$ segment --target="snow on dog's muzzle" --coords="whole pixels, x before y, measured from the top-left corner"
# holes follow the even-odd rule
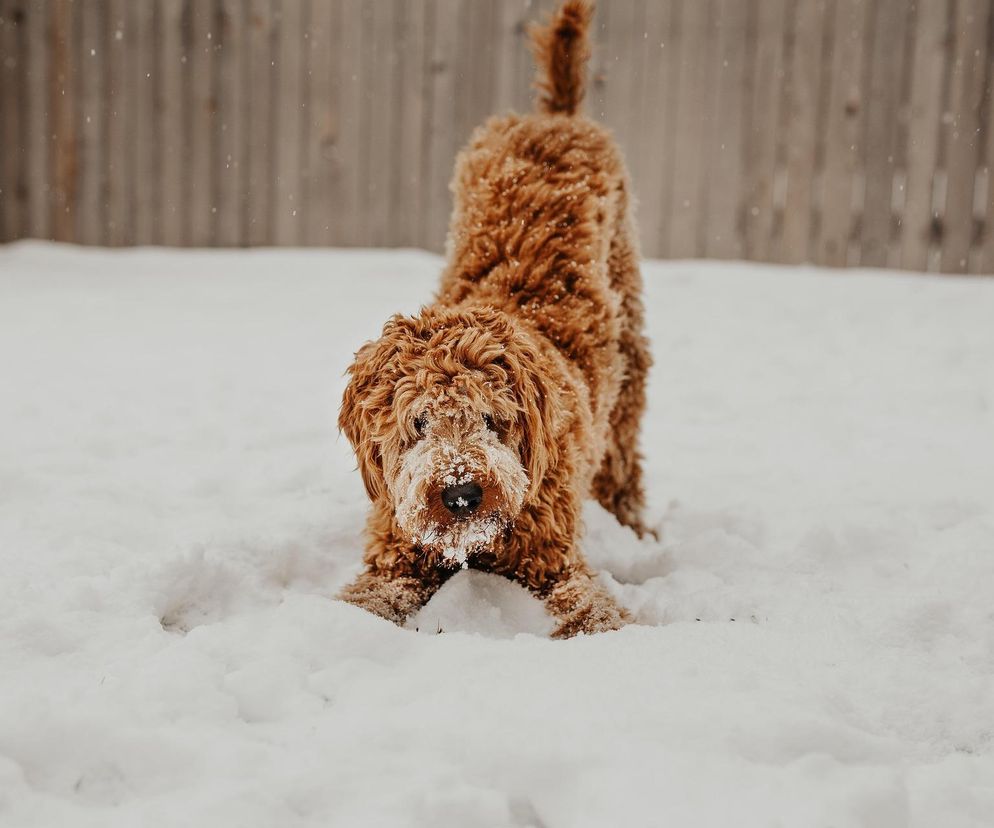
[[[425,550],[438,554],[445,562],[465,565],[471,554],[491,546],[520,510],[528,480],[516,451],[500,442],[496,434],[484,427],[484,419],[469,416],[438,418],[435,425],[429,425],[419,439],[401,458],[396,476],[387,481],[393,497],[397,522],[411,542]]]

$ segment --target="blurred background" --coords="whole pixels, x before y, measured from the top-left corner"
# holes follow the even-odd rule
[[[442,250],[451,202],[448,188],[454,156],[476,124],[493,112],[530,109],[532,69],[524,28],[556,3],[507,0],[0,0],[0,242],[29,237],[102,245],[241,246],[270,245],[403,246]],[[991,127],[993,0],[600,0],[587,111],[613,128],[626,153],[639,203],[643,253],[660,259],[698,257],[977,273],[994,273],[994,131]]]

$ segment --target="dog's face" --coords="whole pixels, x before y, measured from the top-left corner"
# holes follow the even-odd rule
[[[355,449],[364,483],[372,500],[386,499],[402,532],[413,545],[438,553],[452,563],[462,563],[471,552],[488,547],[515,519],[556,458],[555,426],[561,418],[560,393],[546,378],[540,354],[504,314],[489,310],[459,311],[426,308],[417,318],[393,317],[385,326],[381,338],[362,347],[350,369],[351,379],[344,396],[339,423]]]

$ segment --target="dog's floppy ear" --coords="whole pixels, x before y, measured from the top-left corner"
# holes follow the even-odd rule
[[[544,364],[545,358],[526,340],[516,338],[514,344],[505,350],[504,359],[513,380],[513,390],[519,410],[520,448],[521,460],[529,478],[528,499],[535,497],[548,473],[559,465],[565,418],[562,390],[555,384],[556,372]]]
[[[384,496],[386,492],[382,458],[376,437],[387,424],[376,421],[390,409],[389,403],[392,392],[392,374],[388,369],[388,364],[397,351],[396,335],[402,321],[400,317],[394,317],[385,324],[382,338],[367,343],[356,353],[354,362],[349,368],[350,380],[344,393],[338,420],[339,427],[349,440],[356,454],[358,466],[368,495],[373,502]]]

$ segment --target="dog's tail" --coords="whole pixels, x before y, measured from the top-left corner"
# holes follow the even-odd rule
[[[590,55],[588,31],[593,15],[593,4],[587,0],[565,0],[557,12],[543,25],[534,25],[530,30],[533,51],[538,71],[536,86],[539,93],[537,105],[540,112],[574,114],[584,98],[586,65]]]

